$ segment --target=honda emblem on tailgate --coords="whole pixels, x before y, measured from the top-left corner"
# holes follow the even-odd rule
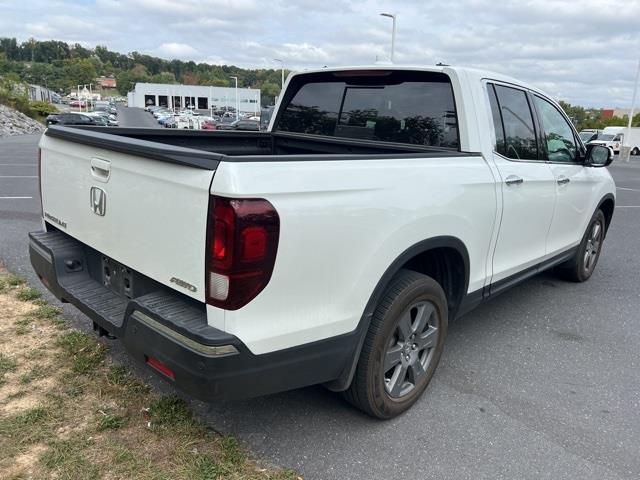
[[[91,208],[94,213],[100,216],[104,216],[106,212],[106,193],[101,189],[97,187],[91,187],[90,194]]]

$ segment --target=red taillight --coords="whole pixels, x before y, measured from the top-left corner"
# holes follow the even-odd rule
[[[279,237],[279,218],[275,208],[265,199],[233,199],[216,196],[210,196],[208,227],[208,250],[206,278],[207,302],[212,305],[229,310],[235,310],[241,308],[258,295],[268,283],[274,267]]]

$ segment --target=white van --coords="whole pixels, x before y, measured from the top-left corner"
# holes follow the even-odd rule
[[[605,127],[601,135],[597,139],[590,142],[590,143],[595,144],[599,144],[604,145],[613,149],[614,153],[618,154],[623,143],[623,134],[627,127],[610,126],[612,127]]]
[[[630,147],[631,155],[640,155],[640,127],[633,127],[629,129],[625,128],[623,132],[624,137],[623,140],[623,144]]]

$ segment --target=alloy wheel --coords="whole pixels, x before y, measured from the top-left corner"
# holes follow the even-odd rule
[[[583,261],[583,267],[586,272],[591,273],[595,266],[599,253],[602,242],[603,229],[601,221],[597,221],[592,224],[591,230],[587,239]]]
[[[413,304],[403,312],[387,345],[383,361],[383,372],[386,392],[393,398],[400,398],[412,392],[425,376],[434,355],[435,349],[438,342],[440,319],[435,305],[428,301],[421,301]]]

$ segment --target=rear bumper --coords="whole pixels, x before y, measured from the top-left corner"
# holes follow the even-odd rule
[[[101,254],[82,243],[59,231],[29,233],[30,242],[29,249],[32,266],[46,287],[60,300],[74,305],[102,329],[120,339],[127,350],[137,360],[148,364],[149,358],[157,359],[173,371],[173,378],[159,374],[182,390],[201,400],[212,401],[252,397],[330,381],[339,377],[351,362],[357,343],[357,332],[267,354],[255,355],[236,337],[209,326],[206,319],[206,306],[159,284],[137,272],[133,272],[138,289],[131,298],[116,294],[101,283]]]

